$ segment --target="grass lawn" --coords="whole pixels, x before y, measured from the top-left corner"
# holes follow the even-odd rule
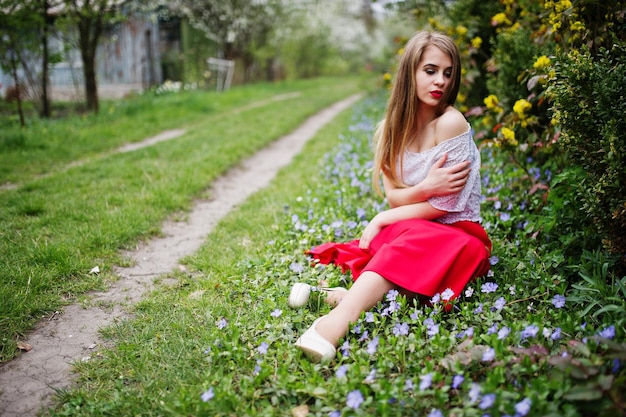
[[[323,277],[333,285],[349,285],[349,278],[334,267],[311,267],[303,252],[311,246],[330,240],[348,240],[359,236],[363,223],[383,206],[369,185],[371,162],[371,133],[384,107],[382,95],[362,101],[353,112],[347,111],[319,132],[290,166],[282,170],[271,186],[251,197],[245,204],[222,220],[201,249],[185,261],[190,272],[172,271],[175,284],[158,288],[135,307],[134,317],[103,330],[112,347],[76,367],[80,378],[74,390],[60,392],[54,416],[164,415],[173,416],[372,416],[616,416],[624,402],[624,335],[616,316],[584,314],[586,306],[558,273],[564,259],[536,238],[528,194],[511,192],[511,186],[525,175],[493,149],[483,149],[484,189],[483,218],[495,245],[491,274],[471,284],[448,314],[434,296],[432,306],[423,306],[392,293],[371,312],[362,316],[342,342],[336,359],[328,364],[312,364],[292,346],[298,335],[329,308],[314,296],[306,307],[293,311],[285,306],[293,282],[317,283]],[[585,268],[598,263],[589,258],[580,264]]]
[[[157,234],[163,220],[173,214],[188,209],[194,198],[201,197],[213,180],[238,162],[299,125],[313,113],[363,88],[359,79],[318,79],[240,87],[223,94],[199,91],[163,96],[143,96],[127,101],[104,103],[100,116],[86,115],[45,121],[31,120],[27,129],[19,129],[9,117],[1,119],[3,134],[0,144],[0,183],[10,182],[18,186],[0,191],[0,362],[15,356],[17,340],[38,320],[86,291],[103,287],[111,276],[109,266],[99,275],[88,274],[93,266],[120,263],[119,249],[133,247],[137,241]],[[117,154],[113,151],[124,143],[137,142],[170,128],[182,128],[187,132],[179,138],[127,153]],[[75,166],[69,164],[76,161],[86,162]],[[271,99],[286,94],[280,101]]]

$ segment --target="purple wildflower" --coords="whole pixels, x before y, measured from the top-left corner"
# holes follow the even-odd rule
[[[566,302],[565,296],[558,294],[554,296],[552,300],[552,304],[558,309],[559,309],[565,306],[565,300]]]
[[[502,340],[506,338],[510,333],[510,329],[509,328],[505,326],[498,331],[498,335],[497,338],[498,340]]]
[[[367,346],[367,352],[371,355],[373,355],[375,353],[376,353],[379,342],[379,337],[377,336],[369,342]]]
[[[413,379],[407,379],[405,382],[403,390],[405,391],[409,391],[414,390],[414,384],[412,380]]]
[[[495,357],[495,349],[490,347],[491,348],[486,349],[482,356],[482,361],[484,362],[488,362],[492,361]]]
[[[496,291],[498,287],[498,284],[494,282],[487,282],[481,285],[481,292],[484,293],[491,293]]]
[[[524,328],[520,334],[521,338],[524,339],[535,337],[538,334],[539,328],[538,326],[533,324],[528,326]]]
[[[395,301],[399,293],[397,290],[393,289],[387,293],[386,298],[387,301]]]
[[[615,326],[613,325],[610,326],[605,328],[598,333],[599,336],[608,339],[613,339],[615,336]]]
[[[524,398],[524,399],[515,405],[515,410],[517,414],[517,416],[525,416],[529,413],[532,403],[532,401],[528,398]]]
[[[257,349],[258,352],[262,355],[266,354],[268,350],[269,346],[270,345],[266,342],[262,342]]]
[[[478,407],[483,410],[490,408],[494,405],[496,399],[496,395],[494,394],[487,394],[483,396],[481,401]]]
[[[499,257],[492,255],[489,260],[491,266],[496,265],[499,261]]]
[[[276,309],[270,313],[271,316],[276,318],[281,316],[282,314],[282,310],[280,309]]]
[[[454,297],[455,294],[453,290],[449,288],[448,288],[442,292],[441,295],[442,300],[447,301]]]
[[[296,262],[293,262],[290,266],[290,270],[295,273],[300,273],[304,271],[304,267],[300,264]]]
[[[551,333],[550,338],[553,340],[559,340],[561,337],[561,329],[562,328],[558,327]]]
[[[444,417],[443,413],[439,410],[438,409],[434,409],[426,416],[429,417]]]
[[[453,378],[452,384],[451,385],[453,389],[458,389],[464,380],[464,376],[462,375],[455,375]]]
[[[208,390],[201,394],[201,399],[203,402],[207,402],[214,398],[214,392],[212,387],[211,386]]]
[[[392,330],[394,335],[399,336],[404,336],[408,335],[409,331],[409,327],[407,323],[397,323]]]
[[[218,329],[222,329],[226,327],[227,323],[227,320],[225,318],[221,318],[217,323],[217,325]]]
[[[363,402],[364,400],[362,393],[358,389],[352,391],[348,393],[346,402],[347,406],[353,409],[358,409]]]
[[[505,301],[504,297],[501,297],[497,299],[494,304],[495,309],[498,311],[502,310],[506,304],[506,299]]]
[[[420,382],[419,389],[422,391],[427,389],[431,386],[433,377],[432,373],[431,373],[424,375],[420,376]]]
[[[346,376],[347,370],[348,369],[346,365],[341,365],[336,371],[335,376],[338,378],[342,378]]]

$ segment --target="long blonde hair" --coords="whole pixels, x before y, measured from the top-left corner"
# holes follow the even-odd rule
[[[399,187],[404,187],[396,169],[398,161],[402,167],[402,155],[416,129],[418,101],[416,93],[415,78],[422,55],[427,46],[433,45],[450,56],[452,63],[451,83],[445,92],[436,111],[437,115],[441,115],[447,106],[454,104],[459,90],[461,69],[459,49],[452,39],[440,33],[427,31],[419,31],[406,43],[404,52],[399,63],[394,83],[388,103],[385,118],[378,126],[374,135],[375,151],[375,156],[373,176],[373,184],[376,191],[381,194],[380,179],[381,173]]]

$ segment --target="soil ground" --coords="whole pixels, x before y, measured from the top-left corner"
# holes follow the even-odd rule
[[[154,279],[183,266],[178,263],[180,259],[197,251],[213,228],[226,214],[254,193],[267,186],[279,170],[290,163],[317,131],[342,111],[357,101],[361,95],[354,95],[323,110],[311,117],[291,133],[279,139],[215,181],[210,190],[211,199],[196,202],[185,222],[168,221],[162,227],[162,237],[144,243],[125,255],[132,260],[132,266],[127,268],[115,267],[114,271],[120,278],[105,291],[90,294],[88,303],[70,305],[42,320],[25,341],[32,349],[21,354],[15,359],[0,366],[0,416],[7,417],[18,416],[22,417],[35,416],[50,406],[57,390],[71,388],[73,380],[72,364],[78,361],[86,361],[100,349],[106,349],[99,335],[99,330],[128,315],[128,307],[140,300],[144,293],[154,288]],[[162,140],[174,140],[181,132],[165,132],[158,139],[148,138],[140,145],[133,145],[133,150],[145,146],[150,146]]]

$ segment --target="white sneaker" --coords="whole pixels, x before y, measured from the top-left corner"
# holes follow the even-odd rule
[[[304,352],[305,355],[313,362],[324,362],[329,361],[336,356],[336,347],[316,332],[316,326],[320,320],[327,316],[322,316],[314,321],[309,329],[297,339],[295,346]]]
[[[315,289],[310,285],[303,283],[295,283],[290,292],[287,303],[289,307],[295,308],[299,308],[305,305],[309,300],[311,292],[315,290],[322,292],[340,292],[344,294],[349,291],[345,288],[341,287],[327,288],[317,288]],[[331,300],[327,301],[328,304],[334,307],[341,301],[341,298],[331,297]]]

